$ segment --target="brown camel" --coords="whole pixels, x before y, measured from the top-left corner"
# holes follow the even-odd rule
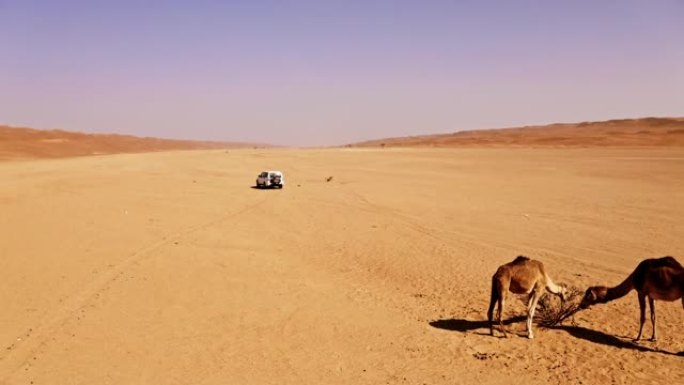
[[[546,273],[543,264],[538,261],[530,259],[524,256],[518,256],[514,261],[500,266],[492,277],[491,298],[489,308],[487,313],[490,326],[490,334],[494,336],[493,319],[493,312],[494,306],[498,303],[497,316],[501,331],[506,338],[507,336],[502,319],[503,308],[505,303],[506,296],[509,291],[515,294],[529,294],[528,298],[527,309],[528,313],[527,320],[527,326],[528,338],[533,339],[532,323],[537,303],[546,290],[554,294],[559,295],[563,300],[567,290],[563,287],[555,284]]]
[[[638,334],[635,341],[640,341],[645,321],[645,303],[648,298],[651,313],[652,333],[651,341],[657,341],[656,328],[655,300],[674,301],[681,299],[684,308],[684,268],[677,260],[670,256],[656,259],[646,259],[639,263],[635,270],[621,283],[614,287],[596,286],[588,288],[579,307],[585,308],[598,303],[605,303],[623,297],[633,290],[637,291],[640,309],[640,325]]]

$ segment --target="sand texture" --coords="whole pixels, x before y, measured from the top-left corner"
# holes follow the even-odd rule
[[[683,302],[658,302],[658,342],[631,343],[639,325],[636,294],[577,313],[574,320],[552,330],[536,326],[534,341],[524,338],[523,301],[512,297],[506,310],[511,338],[490,337],[485,319],[492,273],[520,253],[541,260],[554,281],[580,287],[621,282],[643,258],[673,255],[684,263],[684,152],[678,146],[644,149],[373,149],[190,151],[0,162],[0,384],[509,384],[512,380],[535,384],[669,383],[684,376]],[[251,187],[261,169],[282,169],[288,180],[284,190],[258,190]]]

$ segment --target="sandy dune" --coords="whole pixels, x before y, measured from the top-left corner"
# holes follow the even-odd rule
[[[158,151],[253,147],[256,145],[241,143],[230,143],[149,138],[112,134],[90,134],[58,130],[39,130],[28,128],[20,128],[0,125],[0,159],[54,158],[123,153],[142,153]]]
[[[682,302],[658,303],[659,342],[632,344],[639,323],[636,294],[579,313],[571,323],[555,329],[536,328],[536,340],[524,339],[524,321],[509,325],[516,336],[508,339],[489,337],[485,321],[491,273],[520,253],[542,260],[555,281],[582,287],[592,284],[617,284],[628,275],[642,258],[671,254],[684,263],[684,152],[678,146],[648,149],[370,149],[202,151],[123,155],[0,163],[0,305],[0,384],[398,384],[511,383],[511,379],[543,384],[669,383],[684,376],[682,325]],[[251,189],[256,173],[265,167],[285,170],[288,184],[281,192]],[[524,304],[514,298],[507,309],[509,318],[524,313]]]
[[[465,131],[447,134],[379,139],[350,145],[354,147],[435,147],[484,146],[507,147],[515,146],[534,147],[596,147],[617,146],[621,147],[658,146],[684,146],[684,118],[644,118],[640,119],[624,119],[594,122],[572,123],[563,123],[541,126]]]

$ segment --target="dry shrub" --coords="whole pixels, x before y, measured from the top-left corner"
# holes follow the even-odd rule
[[[576,288],[569,288],[564,302],[557,296],[545,295],[539,300],[535,317],[538,324],[545,327],[552,327],[560,324],[566,319],[574,315],[580,309],[579,305],[583,296],[584,292]]]

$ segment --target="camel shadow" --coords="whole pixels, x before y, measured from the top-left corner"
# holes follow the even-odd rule
[[[622,349],[630,349],[645,352],[651,352],[684,357],[684,352],[674,353],[637,344],[628,339],[621,338],[598,331],[578,326],[566,326],[562,325],[552,327],[549,329],[562,330],[576,338],[582,339],[599,344],[616,347]],[[489,321],[483,320],[478,321],[462,319],[445,319],[428,322],[431,326],[436,328],[464,333],[473,330],[489,328]],[[504,325],[508,325],[526,320],[526,316],[516,316],[504,321]],[[489,332],[479,334],[488,336]],[[495,322],[495,327],[499,326]]]
[[[429,322],[430,325],[436,328],[453,331],[465,332],[478,329],[489,329],[489,321],[483,320],[476,321],[463,319],[444,319]],[[509,325],[515,323],[521,322],[526,320],[526,316],[517,316],[503,321],[504,325]],[[494,326],[498,326],[497,322]],[[485,335],[489,335],[488,331]]]
[[[661,353],[667,355],[684,356],[684,352],[674,353],[662,350],[656,349],[641,345],[630,340],[621,338],[598,331],[578,326],[555,326],[550,329],[562,330],[577,338],[582,339],[599,344],[616,347],[622,349],[630,349],[645,352]]]

